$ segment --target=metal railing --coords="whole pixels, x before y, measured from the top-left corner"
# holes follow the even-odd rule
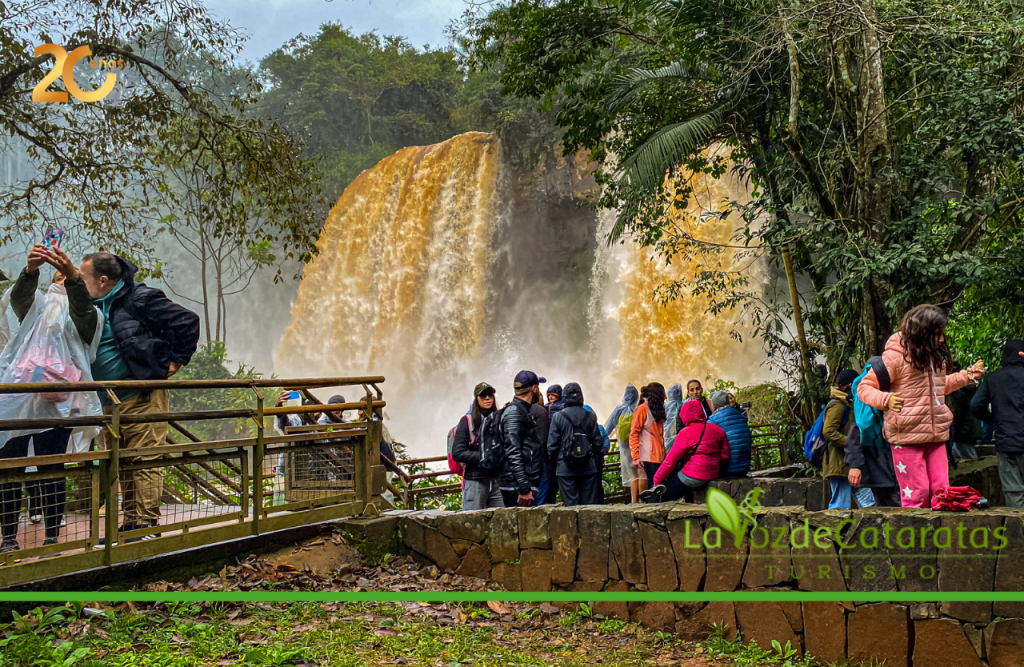
[[[0,459],[0,486],[3,509],[0,516],[9,533],[13,508],[20,550],[0,554],[0,588],[52,576],[125,562],[175,551],[363,513],[374,514],[385,505],[379,497],[385,490],[384,469],[380,463],[383,397],[379,386],[385,378],[373,377],[254,380],[134,381],[61,384],[61,392],[103,391],[113,402],[103,415],[45,419],[0,419],[0,430],[53,429],[99,426],[107,446],[81,452]],[[114,391],[198,390],[202,389],[247,389],[253,391],[254,408],[139,414],[125,412]],[[126,487],[125,473],[147,473],[160,477],[160,523],[121,531],[118,494],[127,497],[137,490]],[[366,399],[343,404],[265,407],[262,389],[281,387],[298,390],[316,403],[309,390],[317,388],[361,386]],[[242,419],[250,426],[250,437],[203,441],[181,422]],[[177,432],[162,445],[135,449],[124,447],[122,430],[129,425],[164,423]],[[0,384],[0,395],[53,392],[52,383]],[[305,425],[285,427],[282,434],[268,434],[267,417],[298,415]],[[312,417],[316,413],[338,414],[354,410],[359,417],[351,422],[316,424]],[[42,536],[61,533],[56,544],[40,544]],[[21,505],[27,504],[29,521],[21,521]],[[22,485],[29,491],[27,503],[22,496]],[[44,520],[35,525],[36,514]]]

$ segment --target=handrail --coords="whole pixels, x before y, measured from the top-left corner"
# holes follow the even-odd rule
[[[133,389],[142,391],[164,389],[271,388],[281,387],[288,389],[319,388],[341,386],[359,386],[367,384],[384,382],[384,376],[362,377],[308,378],[292,379],[248,379],[202,380],[166,380],[144,381],[132,380],[59,383],[60,392],[104,391],[109,390],[126,390]],[[56,383],[0,383],[0,394],[14,394],[52,392]]]

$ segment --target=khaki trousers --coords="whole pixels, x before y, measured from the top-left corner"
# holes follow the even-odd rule
[[[163,468],[150,468],[120,472],[119,477],[123,499],[124,525],[141,524],[156,525],[161,517],[160,506],[163,484]],[[121,449],[142,449],[166,444],[167,422],[140,424],[121,424]],[[169,412],[169,392],[165,390],[156,390],[137,394],[121,402],[121,415],[163,413]],[[143,458],[126,459],[124,463],[134,463],[151,459]],[[111,414],[114,406],[103,406],[104,414]],[[105,432],[105,437],[109,438],[109,433]],[[109,450],[109,440],[105,445]]]

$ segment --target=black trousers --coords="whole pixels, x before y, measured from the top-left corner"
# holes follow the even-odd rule
[[[595,474],[572,476],[557,476],[558,488],[561,493],[563,505],[567,507],[598,504],[598,486],[600,482],[599,474]]]
[[[875,498],[876,505],[882,507],[901,507],[901,501],[899,489],[895,486],[889,487],[872,488],[872,492]]]
[[[27,457],[29,442],[33,442],[35,455],[40,456],[66,454],[72,429],[54,429],[10,439],[0,450],[0,459]],[[66,477],[27,483],[39,485],[46,538],[59,538],[60,526],[64,514],[66,499]],[[0,523],[4,540],[16,539],[18,530],[20,509],[22,504],[22,484],[18,482],[0,485]],[[64,463],[37,466],[40,472],[63,471]]]

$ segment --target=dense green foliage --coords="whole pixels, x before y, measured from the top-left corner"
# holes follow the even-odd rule
[[[550,115],[539,110],[534,102],[501,95],[496,75],[489,72],[467,73],[462,57],[452,48],[414,48],[405,38],[368,33],[358,36],[338,24],[328,23],[313,37],[301,35],[261,61],[260,73],[268,88],[262,111],[269,118],[277,119],[304,143],[306,156],[318,159],[325,192],[334,200],[357,175],[403,147],[434,144],[466,131],[497,132],[504,143],[506,158],[526,172],[543,158],[554,160],[560,134]]]
[[[797,375],[800,353],[789,326],[794,310],[775,285],[749,285],[746,276],[721,270],[717,260],[723,248],[696,241],[692,232],[667,223],[663,212],[689,190],[685,179],[666,180],[667,174],[732,172],[749,182],[755,198],[748,205],[733,201],[727,211],[738,228],[735,244],[779,267],[787,248],[793,256],[811,356],[824,358],[831,372],[878,352],[907,309],[919,303],[966,304],[956,311],[991,324],[990,338],[1020,328],[1024,194],[1024,127],[1020,117],[1024,101],[1024,20],[1013,2],[944,3],[861,0],[855,3],[728,0],[614,0],[530,0],[493,6],[467,21],[475,61],[499,74],[506,94],[543,100],[556,108],[567,152],[585,148],[602,164],[603,205],[619,211],[618,234],[655,249],[665,258],[695,257],[703,264],[694,281],[664,286],[664,299],[691,293],[711,295],[713,310],[745,304],[773,362]],[[956,346],[976,334],[956,333]]]
[[[43,4],[23,1],[0,3],[0,48],[6,56],[0,70],[0,147],[24,151],[29,162],[26,179],[0,186],[0,243],[22,235],[38,240],[47,226],[60,226],[68,232],[67,246],[98,247],[132,257],[146,270],[155,268],[155,232],[168,216],[176,220],[188,215],[181,191],[170,186],[169,168],[203,176],[208,195],[202,208],[212,235],[245,245],[273,238],[285,258],[308,259],[315,250],[315,240],[324,214],[313,165],[301,157],[299,145],[281,127],[252,113],[262,89],[251,73],[232,64],[243,42],[232,28],[211,18],[201,6],[189,0],[110,2],[60,0]],[[67,52],[86,45],[93,55],[122,61],[114,91],[100,102],[33,102],[33,90],[53,68],[54,55],[33,55],[37,46],[48,43],[58,44]],[[89,91],[110,74],[81,61],[76,69],[76,83]],[[63,77],[48,86],[51,91],[63,93],[72,82]],[[257,206],[268,224],[253,225],[248,217]]]
[[[172,390],[170,394],[170,408],[172,412],[186,412],[212,410],[255,409],[257,400],[252,388],[232,388],[230,389]],[[224,342],[213,341],[200,347],[188,365],[184,367],[174,376],[174,380],[188,380],[263,379],[263,374],[240,362],[235,372],[228,371],[228,361]],[[191,432],[204,440],[228,439],[240,436],[247,437],[256,432],[251,420],[207,420],[187,422],[187,427]],[[272,406],[279,392],[276,388],[260,388],[265,400],[265,405]]]

